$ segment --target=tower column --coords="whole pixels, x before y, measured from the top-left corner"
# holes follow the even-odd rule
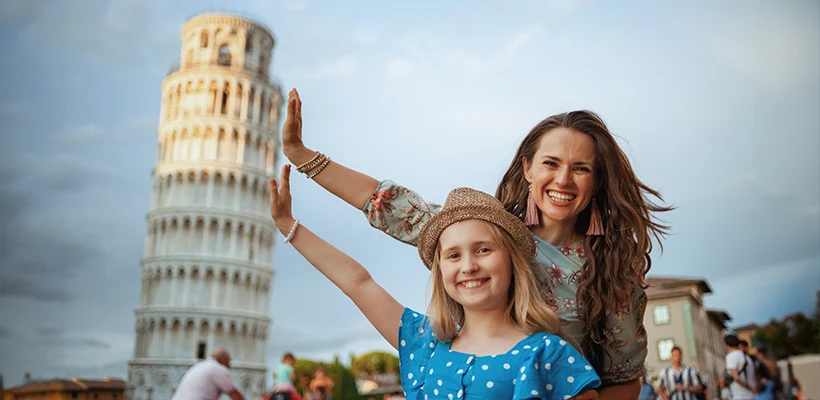
[[[129,363],[129,377],[145,381],[144,386],[129,382],[129,398],[136,400],[170,398],[179,378],[174,368],[195,364],[201,340],[207,356],[217,346],[224,345],[241,365],[234,368],[235,373],[252,381],[252,389],[242,394],[248,398],[262,398],[259,382],[264,382],[266,375],[264,347],[267,339],[269,289],[272,255],[266,232],[274,230],[272,221],[259,219],[264,215],[259,191],[253,190],[254,182],[265,182],[276,161],[274,144],[279,118],[276,108],[282,91],[263,74],[272,56],[274,40],[265,26],[231,15],[206,14],[191,18],[181,29],[180,66],[166,76],[162,84],[157,132],[156,165],[153,172],[140,274],[142,281],[136,317],[133,359]],[[220,49],[230,49],[230,65],[220,64]],[[167,376],[170,380],[161,386],[155,377]],[[256,138],[266,146],[258,148]],[[217,232],[210,231],[213,222]]]

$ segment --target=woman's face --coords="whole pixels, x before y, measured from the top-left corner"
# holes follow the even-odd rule
[[[574,222],[578,214],[586,208],[593,197],[595,185],[595,148],[591,137],[583,133],[567,128],[559,127],[550,130],[542,135],[537,149],[531,161],[523,160],[525,177],[531,186],[533,200],[542,213],[541,224]]]

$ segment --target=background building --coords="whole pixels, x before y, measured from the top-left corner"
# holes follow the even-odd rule
[[[147,232],[142,270],[142,297],[136,315],[136,339],[133,358],[129,363],[128,397],[135,399],[169,399],[182,376],[192,364],[207,357],[215,347],[225,347],[233,357],[232,370],[240,390],[248,398],[261,398],[266,380],[265,354],[269,322],[269,299],[272,276],[273,239],[276,233],[267,211],[267,181],[274,168],[282,96],[280,88],[270,82],[268,74],[275,39],[266,27],[243,18],[218,14],[206,14],[189,19],[182,28],[181,63],[172,69],[162,84],[162,106],[159,120],[157,164],[153,171],[153,191],[147,218]]]
[[[116,379],[91,380],[74,378],[73,380],[56,380],[37,381],[10,388],[4,390],[2,400],[123,400],[126,382]]]
[[[733,328],[732,330],[739,339],[744,340],[748,342],[752,353],[756,352],[758,344],[754,338],[755,334],[759,328],[758,324],[752,323],[741,326]]]
[[[707,282],[702,279],[683,279],[664,277],[651,277],[646,279],[649,286],[646,291],[648,300],[644,321],[648,337],[648,351],[646,366],[653,379],[657,379],[657,375],[661,369],[670,365],[670,352],[675,345],[683,350],[683,363],[697,369],[715,394],[714,384],[725,367],[725,359],[726,351],[723,339],[727,321],[732,319],[726,311],[706,309],[703,300],[704,295],[713,292]]]

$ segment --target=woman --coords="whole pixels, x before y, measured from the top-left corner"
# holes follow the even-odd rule
[[[604,382],[598,397],[602,399],[638,398],[641,386],[639,378],[645,374],[644,362],[647,351],[646,333],[642,323],[646,302],[644,278],[651,265],[652,236],[658,241],[667,228],[653,220],[652,213],[672,210],[649,201],[649,195],[660,198],[660,194],[642,183],[635,175],[627,158],[601,120],[592,112],[578,111],[553,116],[537,124],[524,139],[497,189],[496,196],[508,211],[522,219],[530,228],[538,249],[537,260],[548,272],[549,278],[544,283],[551,294],[547,300],[562,319],[562,336],[579,343]],[[288,115],[282,134],[283,153],[302,172],[332,193],[365,212],[371,225],[405,243],[415,245],[421,226],[441,209],[439,205],[425,202],[417,193],[389,181],[380,181],[331,161],[326,155],[308,149],[301,140],[301,102],[296,91],[289,94]]]

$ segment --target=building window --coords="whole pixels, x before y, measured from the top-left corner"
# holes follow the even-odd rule
[[[670,322],[669,308],[666,304],[661,306],[655,306],[653,310],[654,322],[657,325],[666,324]]]
[[[219,50],[218,58],[217,63],[222,66],[231,66],[231,54],[230,50],[227,45],[222,45]]]
[[[658,352],[660,361],[668,361],[671,356],[671,351],[674,346],[674,341],[671,339],[663,339],[658,341]]]
[[[206,351],[207,343],[203,341],[200,341],[198,345],[197,352],[197,359],[201,360],[206,358]]]

